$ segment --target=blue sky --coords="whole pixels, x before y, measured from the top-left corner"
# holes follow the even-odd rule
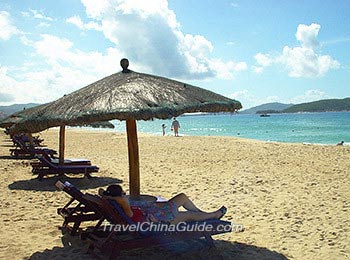
[[[109,75],[120,71],[119,60],[125,57],[129,59],[131,70],[169,77],[202,87],[241,101],[244,108],[270,102],[299,103],[329,98],[349,97],[350,62],[350,0],[321,0],[295,1],[273,0],[256,1],[248,0],[235,1],[183,0],[172,1],[158,0],[65,0],[47,1],[25,0],[1,0],[0,5],[0,105],[31,102],[42,103],[51,101]]]

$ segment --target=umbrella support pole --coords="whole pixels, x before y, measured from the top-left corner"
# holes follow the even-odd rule
[[[33,138],[33,137],[32,133],[28,133],[29,143],[30,143],[30,147],[34,147]]]
[[[64,160],[65,144],[65,125],[61,125],[60,127],[59,136],[59,164],[62,165],[64,164]]]
[[[129,190],[131,198],[138,198],[140,195],[140,182],[139,159],[139,155],[138,142],[137,133],[136,120],[131,119],[127,119],[129,120],[126,120],[126,125],[128,145],[129,167]]]

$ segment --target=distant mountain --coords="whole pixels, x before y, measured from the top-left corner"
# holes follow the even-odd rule
[[[350,111],[350,98],[346,98],[342,99],[330,99],[317,101],[295,105],[285,109],[281,112],[286,113],[307,112],[318,112],[339,111]]]
[[[8,106],[0,106],[0,118],[4,118],[16,112],[23,110],[24,108],[28,108],[33,107],[38,105],[40,104],[33,103],[30,103],[26,104],[16,104]]]
[[[256,114],[257,112],[268,111],[270,111],[267,113],[276,112],[280,112],[292,106],[294,106],[294,104],[286,104],[275,102],[271,103],[269,103],[260,105],[249,109],[244,110],[239,112],[241,114]]]
[[[0,120],[6,117],[8,116],[4,113],[0,111]]]

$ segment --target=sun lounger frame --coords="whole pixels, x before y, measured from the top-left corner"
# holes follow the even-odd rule
[[[15,137],[12,138],[14,139],[12,139],[16,147],[17,148],[11,149],[10,148],[10,152],[11,156],[17,157],[21,157],[28,156],[32,158],[36,155],[39,154],[46,154],[52,156],[58,153],[54,150],[53,149],[38,147],[29,147],[22,141]]]
[[[80,190],[76,188],[68,182],[57,181],[55,185],[57,188],[63,191],[68,194],[71,198],[65,206],[57,209],[57,213],[62,216],[64,220],[61,229],[67,231],[71,235],[77,235],[80,228],[81,223],[86,222],[96,221],[101,218],[101,214],[98,209],[97,209],[91,204],[83,198],[84,194]]]
[[[91,173],[100,171],[98,170],[100,169],[96,166],[87,164],[81,165],[60,165],[52,163],[47,157],[47,156],[40,155],[36,155],[36,156],[40,161],[41,163],[39,165],[35,165],[32,170],[33,174],[38,174],[38,178],[41,179],[46,175],[53,174],[60,174],[58,175],[67,174],[79,174],[83,173],[87,178],[91,178]]]
[[[120,206],[115,202],[109,201],[96,195],[86,194],[82,197],[90,203],[96,205],[96,208],[100,209],[102,216],[98,223],[92,231],[84,233],[81,237],[86,238],[90,241],[89,251],[92,252],[96,248],[106,254],[110,254],[110,259],[116,259],[122,250],[128,250],[138,248],[153,246],[162,246],[179,241],[203,238],[207,242],[208,246],[214,246],[213,235],[231,232],[232,228],[230,222],[221,220],[213,219],[204,221],[190,222],[184,223],[189,227],[192,225],[198,225],[203,223],[212,225],[214,229],[210,231],[179,231],[139,232],[128,232],[110,231],[108,229],[101,229],[102,224],[107,220],[111,224],[136,224],[124,212]],[[220,225],[229,225],[229,229],[225,229],[225,231],[216,229]],[[129,239],[124,239],[126,234]]]

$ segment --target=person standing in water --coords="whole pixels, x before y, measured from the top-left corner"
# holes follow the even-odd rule
[[[165,131],[166,125],[164,124],[162,124],[162,133],[164,137],[166,133]]]

